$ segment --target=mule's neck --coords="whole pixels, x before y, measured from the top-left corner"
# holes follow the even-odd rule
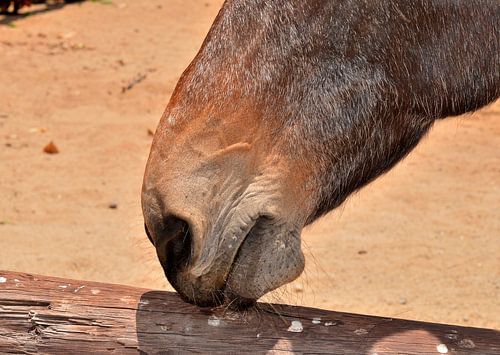
[[[500,2],[495,0],[491,1],[457,0],[450,1],[433,0],[417,11],[413,5],[399,4],[408,21],[421,28],[412,38],[400,63],[394,63],[404,66],[395,72],[400,74],[407,70],[406,79],[399,82],[409,86],[402,90],[413,94],[412,107],[416,112],[431,116],[436,119],[459,115],[476,110],[492,102],[500,96]],[[408,39],[403,32],[399,38],[403,41]]]

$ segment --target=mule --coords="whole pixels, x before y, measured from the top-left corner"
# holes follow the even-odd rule
[[[436,120],[473,111],[495,100],[500,94],[500,2],[496,0],[343,0],[333,1],[311,0],[226,0],[199,52],[180,78],[157,128],[144,176],[142,202],[146,232],[154,246],[169,281],[185,300],[201,305],[227,304],[248,305],[266,293],[297,278],[305,267],[300,238],[303,227],[342,204],[348,196],[391,168],[415,147]]]

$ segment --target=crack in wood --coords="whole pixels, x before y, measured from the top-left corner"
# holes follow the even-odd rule
[[[8,299],[0,298],[0,306],[9,306],[30,307],[36,307],[49,308],[52,302],[48,301],[40,300],[16,299]]]

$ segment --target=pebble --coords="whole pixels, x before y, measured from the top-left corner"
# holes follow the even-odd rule
[[[292,321],[290,326],[287,330],[287,331],[292,332],[298,333],[303,331],[303,326],[301,322],[296,320],[295,320],[293,321]]]
[[[58,148],[54,143],[55,142],[51,141],[43,148],[43,152],[47,154],[57,154],[59,153],[59,149]]]

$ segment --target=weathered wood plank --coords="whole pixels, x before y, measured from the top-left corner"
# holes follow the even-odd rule
[[[357,354],[439,354],[439,351],[458,354],[500,354],[500,332],[493,330],[444,325],[334,312],[316,309],[278,305],[259,304],[255,309],[243,312],[235,312],[222,309],[201,309],[185,303],[174,293],[123,286],[63,279],[19,273],[0,271],[0,353],[64,353],[75,352],[110,353],[154,353],[174,351],[241,353],[246,352],[290,351],[302,353]],[[303,332],[292,332],[288,330],[292,321],[301,321]]]

